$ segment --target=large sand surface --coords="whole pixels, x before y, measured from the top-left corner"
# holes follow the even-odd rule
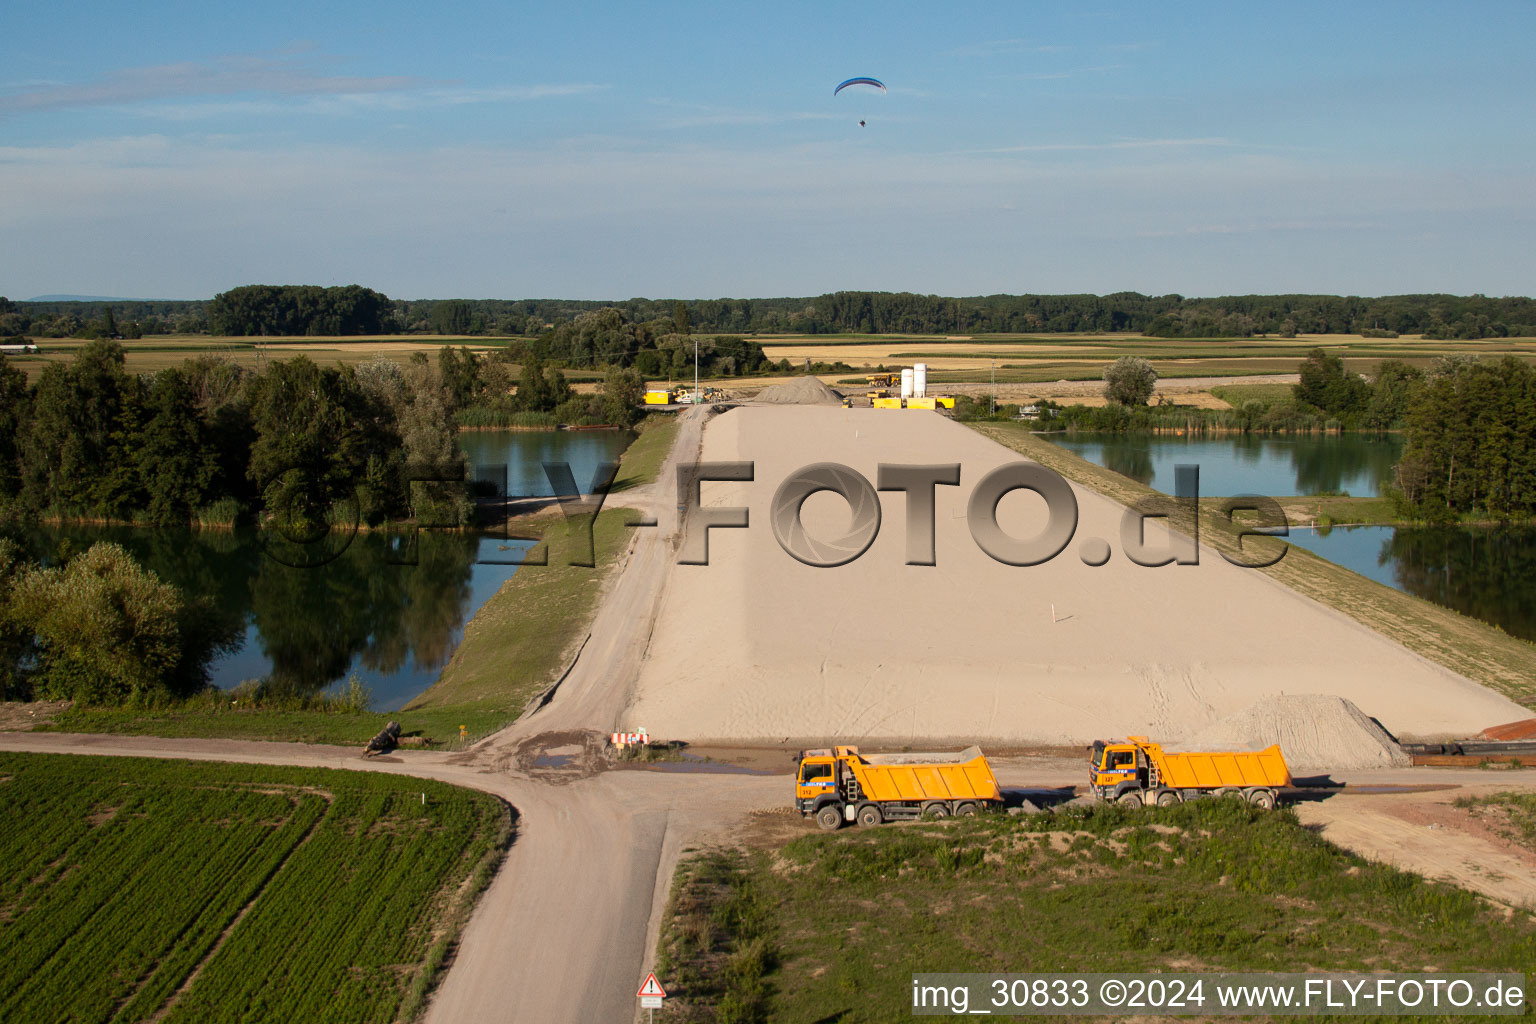
[[[1122,506],[1074,484],[1080,517],[1075,538],[1056,559],[1030,568],[995,562],[972,541],[965,516],[970,493],[985,473],[1020,456],[958,424],[925,412],[806,407],[747,407],[719,415],[704,431],[705,461],[754,460],[754,482],[703,484],[705,506],[747,506],[751,528],[710,530],[709,566],[671,565],[661,609],[624,721],[660,737],[693,740],[1068,743],[1143,733],[1174,744],[1261,699],[1281,694],[1335,694],[1350,700],[1400,738],[1466,737],[1489,725],[1529,716],[1529,711],[1273,581],[1261,571],[1235,567],[1202,547],[1200,565],[1147,568],[1130,563],[1120,546]],[[822,460],[846,464],[875,482],[878,464],[961,463],[961,486],[936,488],[936,566],[907,566],[905,495],[884,491],[880,534],[862,558],[834,569],[805,566],[780,549],[768,520],[776,487],[799,468]],[[1035,535],[1044,521],[1044,502],[1022,490],[1001,500],[999,525],[1018,538]],[[806,500],[803,520],[813,537],[841,534],[850,519],[844,501],[824,492]],[[1114,554],[1103,567],[1084,565],[1079,549],[1090,537],[1108,539]]]

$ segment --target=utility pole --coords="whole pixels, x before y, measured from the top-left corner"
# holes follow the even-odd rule
[[[699,402],[699,356],[698,337],[695,335],[695,385],[693,397],[693,404],[696,406]]]
[[[989,360],[989,369],[991,381],[990,385],[991,393],[989,397],[989,413],[995,413],[996,409],[995,386],[995,358]]]

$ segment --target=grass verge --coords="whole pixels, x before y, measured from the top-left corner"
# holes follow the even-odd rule
[[[553,516],[545,517],[545,542],[533,551],[547,550],[549,565],[521,567],[480,610],[465,628],[464,637],[436,684],[406,706],[400,719],[404,727],[412,713],[450,707],[483,709],[505,724],[519,716],[530,698],[553,682],[573,658],[597,609],[606,579],[621,559],[633,532],[624,525],[635,513],[616,508],[600,513],[592,527],[595,568],[566,564],[565,554],[570,548],[571,522]]]
[[[1272,567],[1256,570],[1310,598],[1335,609],[1434,662],[1482,684],[1526,706],[1536,708],[1536,645],[1509,635],[1499,629],[1436,604],[1379,584],[1292,545],[1282,559]],[[1088,461],[1030,433],[1027,425],[978,422],[967,424],[984,435],[1123,505],[1157,493],[1148,487]],[[1239,531],[1217,514],[1212,504],[1202,503],[1200,526],[1201,542],[1220,551],[1249,558],[1274,551],[1281,540],[1249,537],[1239,546]]]
[[[910,978],[917,972],[1294,971],[1527,971],[1536,960],[1536,919],[1523,913],[1511,917],[1469,892],[1366,861],[1335,848],[1301,826],[1291,811],[1263,812],[1237,801],[1203,800],[1168,809],[1079,808],[1017,818],[1003,816],[808,834],[779,848],[698,855],[680,865],[663,931],[662,984],[685,1005],[723,1013],[728,985],[764,994],[762,1014],[735,1020],[875,1022],[910,1016]],[[772,894],[766,920],[727,912],[736,892]],[[758,971],[750,982],[733,979],[736,972]],[[760,941],[762,957],[740,955]]]
[[[687,1024],[755,1024],[768,1020],[772,993],[766,977],[777,965],[775,906],[778,898],[755,860],[739,850],[713,850],[683,861],[675,876],[658,947],[658,973],[667,980],[669,1019]]]

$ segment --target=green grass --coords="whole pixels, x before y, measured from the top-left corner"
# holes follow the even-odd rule
[[[1267,409],[1279,406],[1291,406],[1295,404],[1293,386],[1288,384],[1243,384],[1239,385],[1219,385],[1211,387],[1211,393],[1226,402],[1235,409],[1241,409],[1247,402],[1256,401],[1262,403]]]
[[[678,1020],[708,1020],[732,989],[765,992],[763,1013],[734,1020],[881,1022],[910,1017],[910,977],[917,972],[1292,971],[1527,971],[1536,965],[1536,920],[1523,913],[1510,918],[1469,892],[1371,863],[1337,849],[1301,826],[1291,811],[1263,812],[1238,801],[1210,800],[1132,813],[1110,806],[1015,818],[993,815],[939,824],[915,824],[808,834],[776,849],[698,855],[680,865],[663,931],[662,983],[678,1001]],[[744,913],[714,913],[735,903]],[[742,955],[756,943],[762,955]]]
[[[764,882],[770,882],[740,850],[713,850],[682,861],[675,876],[658,945],[657,973],[664,978],[668,995],[677,997],[668,1007],[670,1019],[683,1023],[752,1024],[767,1020],[771,994],[764,978],[776,965],[775,903],[778,895]]]
[[[639,435],[624,453],[611,493],[617,493],[654,482],[676,438],[679,427],[677,417],[672,414],[653,413],[641,420],[635,427]]]
[[[1289,546],[1283,558],[1272,567],[1257,570],[1304,595],[1337,610],[1428,659],[1484,685],[1528,707],[1536,708],[1536,645],[1511,636],[1494,627],[1450,609],[1372,581],[1298,547]],[[988,437],[1123,505],[1158,493],[1122,475],[1089,462],[1033,434],[1028,425],[978,422],[967,425]],[[1211,505],[1203,502],[1199,533],[1202,543],[1235,555],[1240,550],[1236,529],[1217,515]],[[1282,540],[1248,537],[1241,544],[1245,559],[1274,552]]]
[[[415,1018],[477,895],[493,874],[512,830],[507,808],[493,797],[435,782],[343,771],[60,755],[0,754],[0,812],[8,823],[0,840],[0,902],[6,922],[0,933],[0,1018],[9,1021],[141,1021],[162,1013],[167,1024],[251,1020],[390,1022]]]
[[[1293,526],[1313,525],[1330,526],[1353,525],[1394,525],[1403,522],[1392,499],[1383,497],[1315,496],[1277,498],[1289,524]],[[1209,501],[1214,503],[1219,499],[1202,499],[1202,505]]]
[[[481,608],[465,628],[463,640],[436,683],[399,712],[379,713],[346,708],[255,707],[232,704],[221,694],[207,695],[162,709],[69,708],[40,730],[191,737],[221,737],[351,745],[363,745],[390,721],[398,721],[406,737],[423,737],[439,745],[456,746],[462,725],[470,742],[499,730],[522,715],[529,698],[547,688],[570,661],[595,614],[604,583],[617,566],[633,531],[623,525],[636,515],[628,509],[603,510],[593,526],[594,569],[566,564],[573,545],[569,525],[557,511],[523,524],[544,539],[550,565],[521,567]],[[625,451],[613,489],[617,493],[653,482],[677,435],[676,417],[655,415],[642,422],[638,439]]]
[[[1458,798],[1455,802],[1456,806],[1467,810],[1497,833],[1531,850],[1536,850],[1536,794],[1528,792],[1502,792],[1487,796]]]
[[[601,512],[592,528],[596,569],[566,564],[569,525],[563,520],[548,518],[549,565],[521,567],[480,610],[466,628],[462,642],[436,684],[405,707],[398,720],[407,728],[413,714],[437,710],[478,709],[503,725],[519,717],[530,698],[547,688],[571,661],[596,611],[606,578],[618,562],[633,532],[624,526],[636,513],[618,509]]]

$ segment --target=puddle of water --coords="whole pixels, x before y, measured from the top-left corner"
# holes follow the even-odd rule
[[[576,755],[568,754],[553,754],[545,752],[537,756],[532,764],[536,768],[561,768],[570,767],[575,761]]]

